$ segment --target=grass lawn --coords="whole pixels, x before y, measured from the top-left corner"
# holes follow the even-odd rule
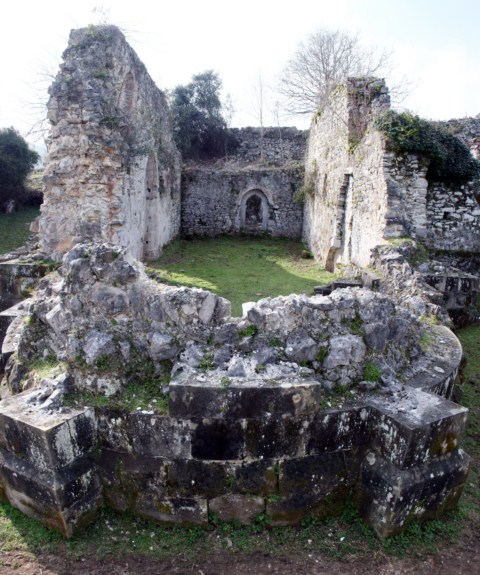
[[[149,263],[149,269],[154,269],[166,283],[194,287],[198,287],[212,291],[232,302],[232,315],[241,315],[241,303],[249,301],[254,301],[268,296],[287,295],[293,293],[311,293],[314,286],[332,281],[335,277],[323,269],[312,259],[301,259],[303,247],[300,243],[282,239],[237,237],[202,238],[194,241],[176,240],[165,249],[161,258],[157,261]]]
[[[0,213],[0,254],[8,253],[14,249],[24,245],[29,235],[29,225],[40,213],[38,207],[28,207],[12,214],[6,214]]]

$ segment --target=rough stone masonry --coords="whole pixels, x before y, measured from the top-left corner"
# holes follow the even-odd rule
[[[303,518],[341,512],[348,498],[355,498],[362,514],[382,538],[398,533],[413,520],[434,517],[457,503],[469,469],[469,458],[457,445],[468,411],[448,400],[462,355],[457,338],[446,328],[427,325],[383,295],[364,289],[340,289],[327,296],[292,296],[262,299],[242,318],[232,318],[228,301],[203,290],[171,287],[148,279],[139,263],[125,257],[116,247],[102,244],[77,245],[64,258],[59,273],[44,279],[34,297],[25,303],[18,322],[10,325],[17,338],[7,365],[7,398],[0,401],[0,487],[2,495],[17,507],[69,536],[90,519],[101,504],[166,523],[206,525],[212,512],[224,521],[254,522],[259,515],[267,514],[273,526],[296,524]],[[144,402],[132,411],[132,388]]]
[[[413,521],[431,518],[456,505],[469,470],[469,457],[457,446],[468,411],[449,400],[461,358],[461,344],[446,327],[427,324],[420,316],[439,310],[442,294],[432,286],[442,283],[428,267],[423,281],[407,262],[404,251],[376,248],[390,238],[406,235],[439,246],[478,248],[478,227],[473,186],[467,185],[461,190],[434,191],[418,158],[391,155],[370,120],[390,103],[384,83],[376,79],[350,79],[315,120],[309,135],[305,181],[301,164],[305,135],[295,130],[269,130],[263,151],[259,149],[255,130],[239,131],[237,155],[212,166],[185,169],[180,199],[180,158],[173,143],[166,101],[118,29],[108,26],[73,30],[60,72],[51,88],[48,109],[52,127],[46,171],[46,194],[38,226],[40,252],[24,257],[32,270],[45,255],[63,264],[37,283],[31,298],[3,313],[12,318],[1,350],[8,359],[0,404],[0,494],[15,506],[69,536],[94,517],[101,504],[168,524],[207,525],[210,515],[247,524],[267,515],[272,526],[295,524],[309,516],[323,517],[340,512],[350,497],[381,538],[396,534]],[[372,247],[383,293],[357,288],[338,289],[327,295],[267,298],[253,304],[242,318],[231,317],[229,301],[202,290],[166,286],[147,277],[139,260],[154,258],[182,226],[185,234],[204,235],[242,231],[299,237],[302,232],[316,257],[333,269],[339,263],[369,264]],[[7,264],[2,267],[16,291],[21,281]],[[406,306],[398,304],[398,286]],[[305,207],[293,202],[304,196]]]

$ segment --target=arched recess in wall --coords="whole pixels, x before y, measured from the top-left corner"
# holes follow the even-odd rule
[[[118,99],[117,106],[118,108],[126,118],[130,118],[133,110],[135,99],[136,101],[137,88],[134,76],[133,76],[132,72],[128,72],[124,78]]]
[[[158,246],[158,232],[160,209],[158,165],[156,155],[152,152],[149,156],[146,164],[145,179],[145,231],[143,239],[143,249],[144,259],[149,259],[157,256]]]
[[[269,208],[269,203],[265,193],[258,189],[248,191],[244,194],[241,200],[240,211],[240,226],[241,230],[252,233],[268,230]]]

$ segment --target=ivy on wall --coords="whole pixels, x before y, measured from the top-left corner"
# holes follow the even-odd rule
[[[386,135],[389,148],[396,153],[407,153],[416,154],[429,160],[429,165],[426,177],[431,180],[452,183],[463,183],[480,178],[480,162],[472,156],[467,146],[456,137],[437,128],[430,122],[408,112],[400,113],[391,110],[375,118],[374,126]]]

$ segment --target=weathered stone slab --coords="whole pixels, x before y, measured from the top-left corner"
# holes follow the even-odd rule
[[[262,419],[257,419],[247,420],[246,427],[246,456],[254,458],[268,458],[294,457],[303,455],[305,451],[305,442],[304,437],[305,427],[304,423],[301,419],[286,416],[281,418],[275,417],[266,417]]]
[[[91,450],[97,441],[94,413],[92,409],[74,410],[67,412],[56,411],[52,413],[39,408],[39,404],[32,401],[32,392],[25,392],[3,400],[0,404],[0,447],[20,458],[24,459],[40,470],[60,468],[71,463]]]
[[[107,449],[128,452],[132,450],[132,435],[130,427],[131,423],[130,412],[120,409],[105,407],[95,409],[99,442]]]
[[[265,511],[265,499],[262,497],[256,497],[248,495],[228,494],[209,500],[208,505],[209,511],[215,513],[221,521],[237,521],[243,525],[247,525],[253,523],[258,515]]]
[[[153,498],[148,494],[142,494],[136,502],[134,508],[134,513],[140,516],[160,523],[181,525],[185,527],[208,526],[208,508],[206,499],[190,497],[180,498],[182,497],[158,499]]]
[[[204,419],[198,425],[192,435],[192,443],[191,450],[193,458],[204,460],[236,460],[243,459],[245,447],[245,433],[244,426],[241,421],[231,422],[224,420],[212,420]]]
[[[163,457],[171,459],[185,458],[186,459],[190,457],[192,449],[192,433],[196,425],[184,420],[179,420],[162,415],[149,413],[140,411],[141,412],[132,412],[129,416],[132,441],[132,447],[135,453],[155,457]]]
[[[371,453],[362,466],[360,488],[360,510],[362,515],[381,538],[393,536],[401,531],[414,520],[433,518],[450,509],[455,507],[461,494],[470,467],[470,457],[461,450],[456,450],[446,455],[438,458],[422,466],[402,470],[388,461]]]
[[[285,497],[275,497],[267,498],[266,509],[266,514],[270,520],[269,525],[273,527],[278,527],[292,525],[297,525],[304,519],[308,517],[315,517],[324,518],[339,515],[343,512],[346,503],[351,495],[350,490],[346,485],[340,485],[330,491],[326,491],[320,495],[302,491],[296,492]]]
[[[307,454],[311,454],[344,450],[368,445],[370,438],[370,407],[368,406],[353,406],[349,408],[330,408],[315,415],[309,424],[307,434],[308,438],[306,450]]]
[[[285,497],[295,493],[304,493],[317,496],[323,496],[331,491],[338,486],[346,484],[347,472],[345,459],[342,452],[336,453],[328,453],[292,459],[288,459],[280,463],[279,486],[279,494]]]
[[[389,399],[372,398],[371,403],[373,407],[371,420],[373,444],[385,459],[402,468],[406,468],[423,464],[429,460],[449,452],[457,448],[459,438],[464,429],[468,410],[439,396],[426,393],[418,389],[406,389],[397,397]]]
[[[241,383],[236,383],[234,378],[214,378],[207,375],[203,377],[192,376],[185,382],[178,383],[174,379],[170,384],[170,413],[173,417],[186,418],[220,417],[226,419],[262,418],[266,413],[284,415],[295,415],[311,411],[317,406],[322,395],[321,386],[318,381],[299,378],[292,378],[288,380],[279,380],[265,381],[261,379],[255,380],[242,379]]]
[[[233,493],[250,494],[255,494],[267,496],[272,495],[277,492],[279,467],[278,463],[274,460],[260,459],[262,460],[245,461],[240,464],[230,466],[230,470],[227,477],[227,482],[230,488]]]
[[[171,462],[168,466],[168,472],[167,483],[169,495],[179,497],[201,497],[212,498],[224,494],[229,491],[229,486],[231,483],[231,476],[229,472],[229,468],[224,464],[220,462],[212,462],[192,460],[178,460]]]
[[[417,361],[414,365],[411,373],[407,373],[407,383],[409,387],[413,387],[445,397],[450,398],[463,354],[461,345],[454,333],[444,326],[433,326],[428,336],[428,354]]]
[[[0,494],[14,506],[28,515],[45,523],[50,526],[59,530],[67,537],[71,536],[79,525],[94,519],[95,512],[100,503],[101,493],[94,463],[90,457],[80,458],[70,465],[62,469],[40,471],[28,461],[16,457],[0,448]]]

